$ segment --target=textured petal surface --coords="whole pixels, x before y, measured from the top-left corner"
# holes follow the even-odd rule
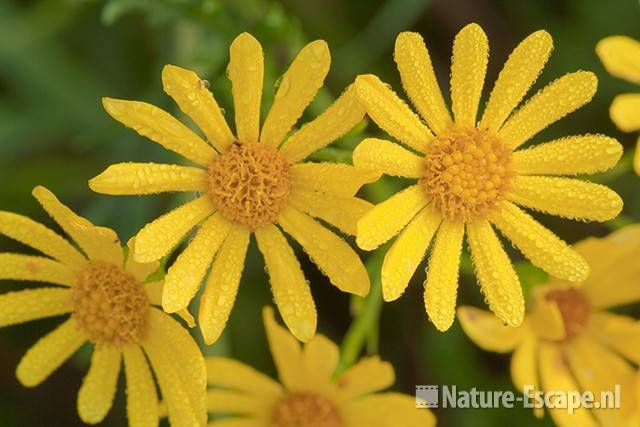
[[[452,107],[455,123],[461,126],[475,126],[478,108],[486,74],[489,52],[487,36],[479,25],[473,23],[466,26],[456,35],[453,46],[453,52],[451,70],[451,93]]]
[[[207,217],[212,214],[215,210],[208,196],[204,195],[173,210],[148,224],[136,235],[134,257],[139,262],[150,262],[159,260],[170,252],[190,230]]]
[[[614,218],[621,212],[623,205],[622,199],[614,192],[605,186],[580,180],[557,177],[525,176],[518,176],[513,181],[513,185],[508,196],[509,200],[517,204],[547,213],[573,219],[604,221]]]
[[[562,175],[591,174],[608,170],[615,166],[623,154],[623,147],[618,141],[603,135],[583,135],[563,138],[515,152],[513,158],[515,168],[519,174],[524,175],[534,174],[547,175]]]
[[[35,249],[70,266],[77,267],[83,265],[86,261],[83,255],[79,252],[67,241],[62,237],[47,227],[27,217],[9,212],[0,211],[0,234],[4,235],[18,241]]]
[[[195,295],[218,249],[228,234],[232,225],[217,212],[203,223],[193,239],[168,270],[165,279],[162,306],[165,311],[171,313],[184,309]]]
[[[395,380],[395,375],[393,367],[390,363],[383,361],[377,356],[363,358],[336,379],[337,392],[343,399],[353,399],[391,387]]]
[[[280,226],[300,244],[309,256],[313,263],[317,265],[321,272],[327,276],[333,285],[346,292],[361,296],[367,295],[370,287],[369,275],[356,252],[341,238],[308,216],[290,207],[282,212],[278,219]]]
[[[145,263],[140,263],[134,259],[135,247],[135,238],[131,238],[127,243],[129,250],[125,264],[125,270],[130,273],[139,281],[145,283],[151,274],[157,271],[160,266],[160,262],[156,261]]]
[[[291,333],[277,323],[275,319],[273,309],[266,306],[263,310],[263,319],[269,345],[274,362],[281,382],[284,387],[290,390],[300,389],[305,387],[306,382],[302,349],[300,344],[291,334]]]
[[[136,346],[130,346],[123,350],[124,367],[126,375],[127,417],[131,426],[142,427],[157,427],[159,418],[158,411],[158,400],[155,382],[154,382],[149,365],[140,347]]]
[[[358,221],[357,245],[361,248],[367,250],[373,250],[393,237],[401,231],[404,227],[428,202],[425,192],[422,185],[417,184],[407,188],[374,207]]]
[[[19,280],[43,282],[68,286],[72,286],[75,282],[75,274],[70,268],[59,262],[43,257],[22,255],[20,254],[0,253],[0,279],[5,280]]]
[[[103,106],[111,117],[145,137],[157,143],[166,149],[174,152],[195,163],[206,166],[215,158],[216,154],[215,150],[190,129],[164,110],[144,102],[123,100],[108,98],[103,98]]]
[[[366,138],[356,148],[353,153],[353,163],[356,168],[364,170],[370,170],[388,175],[410,178],[419,178],[424,174],[425,170],[424,159],[414,154],[395,143],[377,138]]]
[[[441,221],[441,216],[426,206],[409,224],[400,234],[388,251],[385,256],[381,272],[381,277],[383,297],[385,301],[392,301],[400,297],[408,285],[419,264],[426,255],[426,251]]]
[[[216,256],[204,291],[200,299],[199,318],[199,325],[206,344],[210,345],[218,339],[222,333],[234,304],[243,269],[250,236],[249,232],[244,226],[233,226],[230,230],[228,236],[222,244]]]
[[[464,233],[464,224],[461,222],[443,221],[437,234],[432,253],[429,260],[425,284],[424,299],[425,306],[428,316],[438,330],[447,331],[453,322],[455,315],[460,260]]]
[[[476,345],[484,350],[489,351],[503,353],[511,352],[519,343],[522,338],[523,332],[522,328],[510,327],[496,317],[493,313],[470,306],[462,306],[457,311],[458,318],[463,329],[467,335]]]
[[[168,164],[146,163],[121,163],[110,166],[102,173],[89,181],[89,185],[92,190],[98,193],[114,195],[132,195],[155,194],[165,192],[190,191],[205,192],[208,186],[206,170],[198,168]]]
[[[596,45],[596,52],[600,58],[608,72],[616,77],[640,84],[640,42],[629,37],[625,36],[611,36],[603,39]]]
[[[306,45],[298,54],[282,77],[275,93],[274,102],[265,120],[260,137],[261,142],[275,145],[279,145],[313,99],[318,91],[322,86],[325,78],[329,70],[331,59],[327,43],[322,40],[317,40]]]
[[[253,36],[245,32],[236,37],[230,46],[230,61],[227,68],[227,75],[232,84],[232,91],[235,113],[236,133],[238,140],[244,143],[257,142],[259,138],[260,118],[260,107],[262,95],[264,74],[264,58],[261,45]]]
[[[506,144],[515,149],[551,124],[555,122],[589,102],[597,90],[597,78],[592,72],[579,71],[570,73],[554,81],[536,94],[522,107],[509,118],[498,134]]]
[[[436,425],[436,418],[430,410],[416,408],[416,404],[415,397],[393,392],[389,392],[368,396],[353,402],[347,409],[348,413],[347,417],[350,426],[387,427],[395,427],[399,426],[408,427],[432,427]]]
[[[78,413],[83,422],[90,424],[96,424],[102,422],[112,406],[116,391],[118,377],[120,372],[121,354],[120,350],[103,348],[95,350],[92,357],[90,369],[84,379],[78,395]]]
[[[212,386],[237,390],[257,396],[270,397],[274,397],[279,396],[282,392],[282,386],[268,376],[256,370],[250,366],[233,359],[218,357],[210,357],[206,359],[208,383]],[[284,334],[288,334],[287,330],[283,330]]]
[[[493,131],[497,131],[520,102],[537,79],[548,59],[553,48],[553,41],[550,34],[543,30],[535,32],[522,41],[511,53],[499,75],[492,91],[484,113],[480,122],[480,126],[485,127]]]
[[[486,298],[490,308],[499,318],[510,326],[515,327],[520,325],[524,317],[524,297],[519,280],[507,255],[488,221],[467,224],[468,240],[476,273],[481,286],[482,292]]]
[[[610,113],[611,119],[619,129],[626,132],[630,132],[640,130],[640,94],[624,94],[616,97],[612,103],[610,109]]]
[[[425,152],[427,146],[433,135],[416,114],[412,112],[408,105],[392,90],[375,75],[361,75],[356,78],[356,85],[358,96],[365,107],[369,116],[382,129],[401,142],[420,152]]]
[[[590,270],[586,261],[568,245],[526,213],[513,204],[506,202],[502,206],[500,214],[493,217],[492,221],[505,236],[535,265],[556,277],[576,282],[583,281],[588,275]]]
[[[6,293],[0,295],[0,327],[16,324],[38,319],[55,316],[68,313],[72,310],[71,301],[71,290],[58,288],[38,288]]]
[[[306,342],[312,338],[315,333],[317,324],[317,316],[313,298],[299,263],[292,249],[284,236],[274,225],[270,225],[255,230],[258,247],[264,258],[268,272],[272,290],[276,304],[285,323],[293,335],[302,342]]]
[[[451,117],[445,103],[435,75],[429,54],[422,37],[419,33],[409,32],[403,32],[398,35],[395,44],[394,59],[397,65],[405,91],[433,132],[437,134],[447,129],[451,123]]]
[[[364,119],[365,111],[357,97],[355,85],[350,85],[338,98],[334,103],[315,119],[304,125],[296,132],[288,138],[281,148],[280,153],[291,163],[298,162],[314,152],[326,146],[344,135]]]
[[[176,101],[182,111],[192,119],[204,133],[208,141],[219,151],[224,151],[235,139],[224,117],[221,109],[204,81],[194,72],[174,65],[166,65],[162,72],[163,89]]]
[[[19,381],[26,387],[35,387],[44,381],[54,371],[75,353],[86,340],[86,338],[79,331],[73,319],[69,319],[56,329],[41,339],[32,347],[27,352],[18,365],[16,371],[16,375]]]
[[[124,257],[120,242],[115,232],[109,228],[96,226],[86,219],[79,216],[59,201],[54,194],[44,187],[38,186],[33,191],[33,195],[48,213],[62,228],[83,250],[88,257],[92,260],[104,261],[116,265],[122,265]]]
[[[290,168],[291,175],[294,188],[320,192],[346,197],[355,195],[362,185],[376,181],[380,175],[374,172],[362,171],[348,164],[327,162],[315,163],[307,162],[293,165]]]

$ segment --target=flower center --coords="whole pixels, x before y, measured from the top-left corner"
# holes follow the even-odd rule
[[[235,143],[227,152],[217,157],[209,167],[209,194],[214,204],[224,217],[234,222],[245,225],[252,230],[274,222],[279,214],[286,206],[292,185],[288,163],[281,156],[276,148],[268,144],[256,143]]]
[[[498,138],[484,129],[470,128],[452,128],[437,136],[432,142],[425,156],[425,172],[420,181],[425,187],[428,197],[441,212],[445,218],[467,222],[486,218],[495,211],[509,189],[515,173],[512,163],[512,154],[510,149]]]
[[[121,268],[103,262],[92,262],[78,274],[76,285],[72,289],[73,317],[80,328],[96,346],[109,346],[121,348],[129,344],[139,342],[146,332],[149,303],[143,284]]]
[[[584,295],[579,291],[572,288],[550,291],[545,295],[545,299],[556,303],[561,314],[565,329],[565,336],[564,340],[568,341],[576,337],[583,329],[587,323],[590,311],[590,307],[588,302]]]
[[[271,427],[343,427],[344,423],[335,405],[327,399],[317,394],[304,392],[294,392],[288,394],[278,402],[273,413]]]

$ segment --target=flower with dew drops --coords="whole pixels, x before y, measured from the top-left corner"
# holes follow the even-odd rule
[[[522,326],[514,328],[505,325],[488,312],[464,305],[458,309],[458,317],[466,334],[482,349],[502,353],[514,352],[511,359],[511,375],[516,388],[523,392],[528,385],[536,390],[592,392],[598,401],[602,391],[612,391],[620,384],[620,409],[577,409],[573,415],[568,413],[566,408],[547,409],[558,427],[638,426],[638,410],[637,367],[640,363],[640,323],[637,319],[608,310],[640,301],[640,265],[637,261],[640,256],[640,225],[633,225],[621,229],[604,238],[589,238],[576,244],[575,248],[591,265],[591,276],[580,284],[555,279],[532,288],[532,299]],[[542,411],[537,409],[536,414],[541,417]]]
[[[339,348],[323,335],[318,334],[302,347],[287,330],[278,325],[270,308],[265,308],[263,312],[264,322],[271,351],[280,379],[280,383],[246,365],[232,359],[213,357],[206,360],[210,388],[208,398],[210,413],[231,415],[232,417],[210,423],[210,427],[234,426],[239,427],[435,427],[435,417],[429,410],[416,408],[416,397],[394,392],[379,392],[394,384],[394,367],[375,356],[364,358],[340,375],[334,375],[339,359]]]
[[[487,36],[477,24],[470,24],[460,31],[454,40],[451,73],[452,116],[444,103],[424,41],[418,33],[404,32],[397,37],[394,56],[404,88],[424,122],[386,85],[373,75],[358,76],[356,82],[357,93],[375,123],[410,149],[382,139],[365,139],[354,149],[353,160],[356,168],[413,179],[417,182],[378,205],[360,219],[357,226],[357,243],[363,249],[372,250],[399,234],[385,257],[381,271],[384,300],[391,301],[400,297],[433,240],[425,284],[424,299],[428,316],[440,331],[448,330],[454,320],[460,260],[465,233],[481,289],[490,308],[501,320],[512,326],[520,325],[524,315],[524,298],[517,275],[493,227],[497,228],[532,262],[554,276],[576,282],[585,280],[590,270],[582,257],[550,231],[532,218],[522,207],[573,219],[603,221],[613,218],[621,211],[623,203],[620,197],[605,186],[561,176],[600,172],[613,167],[621,157],[622,147],[617,141],[602,135],[571,136],[523,149],[519,148],[547,126],[588,102],[596,91],[597,81],[593,73],[581,71],[568,74],[552,82],[514,112],[544,66],[552,49],[552,39],[546,31],[535,32],[518,45],[509,57],[498,77],[481,118],[476,121],[488,60]]]
[[[596,52],[609,73],[614,76],[628,81],[632,83],[640,84],[640,42],[629,37],[620,35],[603,38],[596,46]],[[630,93],[617,96],[610,107],[610,117],[619,129],[625,132],[634,132],[640,130],[640,93]],[[638,138],[633,165],[636,174],[640,175],[640,138]]]
[[[146,279],[159,267],[159,263],[139,263],[129,256],[125,260],[124,251],[115,232],[110,229],[96,226],[74,213],[45,188],[37,186],[32,193],[47,212],[75,242],[81,251],[51,229],[22,215],[0,211],[0,233],[42,252],[46,257],[0,252],[0,279],[48,283],[52,286],[5,293],[0,296],[0,326],[8,326],[38,319],[70,314],[69,318],[33,346],[20,361],[16,373],[18,380],[27,387],[35,387],[41,383],[88,341],[94,348],[91,365],[78,394],[78,414],[84,422],[92,424],[100,423],[111,409],[122,364],[127,381],[127,411],[130,427],[153,427],[159,424],[158,398],[152,369],[168,408],[169,420],[173,426],[204,426],[206,422],[206,375],[204,359],[196,343],[187,331],[173,318],[154,306],[160,306],[163,281],[145,283]]]
[[[195,163],[200,167],[147,163],[125,163],[113,165],[89,182],[95,192],[117,195],[136,195],[175,191],[204,193],[199,197],[147,224],[137,235],[134,256],[140,262],[155,261],[167,255],[189,231],[199,225],[194,238],[168,270],[162,301],[165,312],[175,312],[187,308],[211,265],[211,270],[200,302],[199,325],[206,343],[213,343],[223,331],[236,297],[250,236],[254,235],[267,268],[275,301],[286,324],[298,340],[307,341],[315,334],[317,320],[314,302],[300,265],[281,229],[298,242],[317,266],[339,290],[365,296],[371,287],[368,274],[357,254],[347,242],[312,217],[321,219],[347,234],[355,234],[357,221],[372,205],[354,196],[362,184],[378,179],[376,174],[361,172],[346,164],[302,162],[307,156],[342,136],[363,119],[364,113],[351,86],[322,114],[296,131],[291,130],[322,85],[330,65],[330,54],[326,43],[321,40],[310,43],[300,51],[281,80],[272,106],[260,130],[260,112],[263,83],[263,52],[258,40],[244,32],[231,43],[228,76],[232,84],[236,130],[233,134],[212,94],[195,73],[169,64],[163,69],[162,79],[165,90],[206,135],[206,141],[165,111],[144,102],[104,99],[104,106],[112,117],[141,134]]]

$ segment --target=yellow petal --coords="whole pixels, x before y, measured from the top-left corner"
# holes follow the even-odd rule
[[[281,78],[279,85],[276,91],[273,104],[265,120],[260,137],[261,142],[278,146],[300,117],[305,109],[311,102],[322,85],[329,70],[331,59],[327,43],[322,40],[317,40],[308,44],[300,51],[291,64],[289,68]]]
[[[640,83],[640,43],[632,38],[625,36],[611,36],[603,39],[596,45],[596,52],[600,58],[608,72],[614,76],[636,83]]]
[[[44,187],[39,186],[33,189],[33,195],[48,213],[62,228],[81,248],[90,259],[96,261],[104,261],[119,266],[123,265],[124,257],[121,245],[117,235],[114,231],[108,228],[96,226],[86,219],[77,215],[70,209],[59,201],[54,194]]]
[[[467,238],[471,251],[472,258],[480,286],[492,312],[505,323],[512,327],[517,327],[523,322],[525,309],[523,294],[519,279],[513,268],[511,262],[502,245],[488,221],[480,221],[467,224]]]
[[[215,150],[190,129],[170,114],[163,110],[150,104],[138,101],[132,101],[108,98],[103,98],[102,102],[105,109],[111,117],[145,137],[157,143],[166,149],[174,152],[195,163],[206,166],[217,156]]]
[[[236,418],[227,418],[214,421],[209,423],[207,427],[255,427],[258,425],[262,426],[264,421],[257,419],[253,417],[238,417]]]
[[[364,296],[368,294],[370,286],[369,276],[362,262],[354,250],[341,238],[308,216],[289,206],[278,216],[278,222],[285,232],[295,239],[309,256],[312,262],[317,265],[321,272],[329,278],[332,284],[341,290],[360,296]]]
[[[448,128],[451,123],[451,117],[445,103],[433,69],[429,53],[421,35],[413,32],[403,32],[398,35],[395,44],[394,59],[397,65],[405,91],[421,115],[435,134],[439,134]]]
[[[524,394],[526,386],[533,387],[532,392],[539,390],[538,372],[537,341],[536,336],[530,331],[525,329],[522,333],[522,337],[513,354],[511,359],[510,368],[511,377],[516,389]]]
[[[308,342],[315,334],[317,323],[317,315],[313,298],[299,263],[292,249],[284,236],[273,224],[254,230],[258,247],[264,258],[269,277],[272,290],[276,304],[285,323],[293,335],[302,342]]]
[[[162,305],[165,312],[173,313],[186,308],[198,290],[200,284],[211,264],[217,251],[229,232],[231,225],[221,214],[215,213],[206,220],[199,229],[193,239],[168,270],[165,280]]]
[[[460,260],[464,233],[464,223],[445,220],[440,227],[435,240],[433,250],[429,260],[425,284],[424,299],[425,306],[428,316],[438,330],[447,331],[453,322],[455,315]]]
[[[126,375],[127,417],[131,426],[142,427],[157,427],[159,418],[158,413],[158,400],[156,388],[148,363],[140,347],[138,346],[130,346],[123,349],[124,366]]]
[[[300,130],[292,134],[281,147],[280,152],[290,163],[298,162],[314,152],[330,144],[344,135],[362,121],[366,111],[357,98],[355,86],[352,84],[346,88],[336,101],[314,120],[303,125]]]
[[[360,218],[373,208],[372,204],[362,199],[348,196],[346,197],[333,195],[311,191],[306,191],[301,189],[292,191],[288,202],[291,206],[314,217],[321,219],[334,226],[346,234],[353,235],[357,234],[357,223]]]
[[[372,250],[389,240],[400,232],[423,207],[427,205],[428,201],[424,189],[420,183],[409,187],[397,193],[383,202],[377,205],[366,214],[358,221],[357,228],[357,243],[360,248],[367,250]]]
[[[528,325],[534,333],[536,337],[549,341],[558,341],[563,340],[566,336],[565,326],[563,317],[559,307],[556,301],[547,299],[547,294],[555,290],[567,288],[563,285],[560,287],[549,283],[548,285],[535,287],[530,291],[530,310],[527,316]]]
[[[55,316],[68,313],[72,310],[71,299],[71,290],[58,288],[39,288],[14,292],[10,292],[0,295],[0,327],[17,324],[43,318]]]
[[[583,258],[568,245],[522,210],[511,203],[505,201],[501,207],[501,212],[493,217],[492,221],[505,236],[535,265],[556,277],[575,282],[582,282],[589,275],[589,266]]]
[[[544,29],[531,34],[518,45],[509,56],[496,81],[480,123],[480,127],[485,127],[493,131],[497,131],[520,102],[538,77],[545,65],[553,48],[553,41],[550,35]]]
[[[597,78],[593,73],[582,71],[567,74],[549,84],[535,95],[523,106],[510,117],[498,133],[499,137],[509,146],[514,149],[527,141],[543,129],[589,102],[597,90]]]
[[[315,163],[307,162],[305,163],[295,164],[290,167],[291,176],[294,188],[320,192],[345,197],[352,196],[356,194],[362,185],[376,181],[380,176],[378,173],[358,170],[353,166],[341,163],[333,163],[327,162]]]
[[[0,233],[31,247],[63,263],[75,268],[80,267],[87,262],[83,255],[61,236],[45,226],[27,217],[9,212],[0,211]]]
[[[334,386],[332,377],[338,365],[340,354],[339,348],[333,342],[323,335],[318,334],[304,346],[303,351],[303,355],[305,370],[309,387],[320,392],[329,393],[333,390]]]
[[[350,400],[388,388],[395,382],[395,375],[393,367],[390,363],[383,361],[377,356],[363,358],[336,379],[336,391],[342,399],[346,399]]]
[[[6,253],[0,253],[0,279],[7,280],[19,280],[43,282],[68,286],[73,286],[76,280],[73,270],[61,263],[48,258]]]
[[[235,113],[236,133],[239,141],[246,143],[257,142],[259,137],[260,119],[260,107],[263,87],[264,69],[264,58],[261,45],[253,36],[245,32],[235,38],[229,48],[230,56],[230,61],[227,68],[227,75],[232,84],[232,91]]]
[[[467,335],[476,345],[484,350],[501,353],[507,353],[513,351],[515,347],[519,345],[524,335],[524,330],[519,327],[510,327],[496,317],[493,313],[469,306],[461,306],[457,311],[458,318],[463,329]]]
[[[477,112],[486,74],[489,52],[487,36],[479,25],[473,23],[466,26],[456,35],[453,46],[453,53],[451,69],[451,96],[454,119],[457,125],[474,127],[476,123]]]
[[[368,114],[377,125],[389,134],[403,143],[422,153],[426,151],[427,146],[433,135],[406,103],[398,97],[396,93],[381,81],[376,75],[361,75],[356,78],[356,85],[358,97],[364,105]]]
[[[425,256],[428,247],[442,219],[440,215],[435,212],[429,207],[425,207],[409,224],[400,234],[385,255],[381,271],[381,277],[383,297],[385,301],[392,301],[398,298],[403,294],[418,266]]]
[[[135,238],[131,238],[127,243],[129,251],[125,264],[125,270],[130,273],[139,281],[144,283],[151,274],[157,271],[160,266],[160,262],[156,261],[152,262],[144,263],[137,262],[134,258],[133,254],[135,253]]]
[[[271,353],[281,382],[286,389],[295,389],[304,388],[306,380],[305,376],[303,355],[300,343],[284,328],[279,325],[275,319],[273,310],[270,306],[263,309],[263,320]]]
[[[231,414],[235,415],[262,414],[267,413],[273,410],[272,406],[278,402],[269,401],[263,398],[257,398],[247,394],[228,390],[209,390],[207,393],[207,406],[208,412],[216,414]]]
[[[424,159],[410,152],[399,145],[389,141],[375,138],[366,138],[355,149],[353,153],[353,163],[356,168],[363,170],[369,170],[388,175],[410,178],[419,178],[423,176],[425,171],[425,163]]]
[[[220,336],[224,329],[235,301],[243,269],[250,236],[249,232],[244,226],[232,226],[227,237],[222,244],[216,256],[206,285],[200,300],[199,317],[199,325],[207,345],[213,344]]]
[[[589,335],[594,337],[602,344],[610,348],[636,364],[640,363],[640,322],[633,318],[626,316],[605,312],[595,312],[590,314],[588,328]]]
[[[97,193],[113,195],[138,195],[155,194],[165,192],[187,192],[191,191],[200,192],[206,191],[208,187],[207,174],[205,170],[198,168],[168,164],[146,163],[121,163],[110,166],[103,172],[89,181],[90,188]]]
[[[514,152],[513,159],[515,168],[519,174],[524,175],[536,174],[545,175],[562,175],[591,174],[608,170],[615,166],[622,156],[623,148],[619,142],[603,135],[593,135],[588,134],[562,138],[526,149]]]
[[[54,371],[75,353],[87,339],[81,334],[73,319],[69,319],[50,333],[38,341],[35,345],[30,348],[21,360],[16,370],[16,375],[21,384],[27,387],[34,387],[38,385],[48,378],[50,374]]]
[[[611,119],[619,129],[625,132],[630,132],[640,130],[640,94],[623,94],[614,98],[610,108],[610,115]]]
[[[347,417],[350,426],[391,427],[432,427],[436,425],[436,418],[430,410],[416,408],[416,402],[415,397],[393,392],[376,394],[359,399],[349,405],[347,411]]]
[[[210,357],[205,360],[207,368],[207,376],[209,385],[222,388],[226,388],[240,391],[260,397],[273,398],[281,395],[283,391],[281,385],[266,375],[261,373],[250,366],[233,359],[218,357]],[[293,343],[299,347],[299,344],[292,339]],[[282,333],[289,335],[286,330]]]
[[[92,357],[90,369],[84,379],[78,395],[78,413],[83,422],[90,424],[96,424],[102,422],[112,406],[115,395],[120,368],[121,360],[121,354],[120,350],[109,348],[95,349]]]
[[[621,212],[623,205],[622,199],[614,192],[605,186],[576,179],[570,179],[562,177],[527,176],[518,176],[514,179],[508,198],[511,202],[546,213],[572,219],[593,220],[602,222],[614,218]]]
[[[205,83],[195,72],[173,65],[166,65],[162,72],[163,89],[176,101],[182,111],[192,119],[204,133],[207,139],[218,151],[223,152],[235,139],[217,102]]]

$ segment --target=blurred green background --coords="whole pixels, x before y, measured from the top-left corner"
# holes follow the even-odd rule
[[[571,243],[588,235],[600,235],[640,217],[638,178],[629,171],[634,136],[618,132],[608,119],[608,106],[616,94],[637,89],[607,75],[594,53],[594,46],[601,37],[618,33],[640,37],[640,9],[637,0],[492,1],[488,0],[290,0],[279,2],[264,0],[0,0],[0,209],[21,213],[52,225],[29,193],[39,183],[53,190],[65,203],[97,223],[115,228],[123,241],[181,200],[173,195],[146,197],[111,197],[92,194],[85,182],[110,164],[122,161],[173,161],[176,157],[111,120],[103,110],[99,99],[104,96],[144,100],[175,112],[176,108],[162,91],[160,74],[163,64],[171,63],[196,70],[209,83],[219,102],[231,115],[230,84],[225,77],[229,42],[242,31],[249,31],[263,43],[267,68],[262,112],[272,103],[274,83],[303,44],[320,37],[328,41],[334,61],[324,89],[307,112],[306,119],[314,117],[359,73],[375,73],[399,90],[400,84],[391,54],[396,34],[404,30],[419,31],[425,37],[443,89],[448,87],[451,42],[456,32],[469,22],[479,22],[489,36],[491,52],[487,82],[491,85],[511,49],[528,34],[544,27],[554,36],[555,50],[535,89],[569,71],[583,69],[596,71],[601,85],[593,102],[536,137],[535,142],[577,133],[603,133],[618,138],[628,149],[618,169],[594,179],[612,186],[627,202],[622,217],[608,224],[585,224],[539,215],[535,216]],[[412,394],[416,384],[457,384],[460,388],[512,389],[508,368],[509,357],[482,352],[465,337],[457,322],[447,334],[438,333],[426,319],[421,292],[425,269],[419,269],[407,293],[398,301],[384,305],[378,327],[361,320],[350,329],[352,316],[367,308],[365,320],[378,317],[379,298],[353,302],[331,286],[299,250],[319,311],[319,331],[340,343],[348,335],[347,347],[365,340],[365,351],[377,352],[394,364],[397,372],[397,389]],[[0,330],[0,426],[82,426],[76,414],[75,400],[91,350],[84,349],[36,390],[21,388],[13,372],[24,351],[61,320],[53,319]],[[206,353],[231,356],[274,374],[261,323],[261,307],[272,302],[262,261],[252,243],[237,303],[224,337]],[[549,418],[539,421],[527,410],[440,410],[436,412],[440,426],[550,426]],[[379,133],[372,123],[314,158],[349,161],[349,149],[365,136]],[[458,302],[484,306],[467,259],[464,263]],[[404,183],[385,179],[364,189],[362,195],[372,201],[383,200]],[[113,409],[105,421],[105,426],[126,426],[123,381]],[[524,284],[531,287],[545,278],[539,271],[522,262],[517,266]],[[0,251],[28,251],[5,238],[0,240]],[[361,254],[375,271],[383,252]],[[2,292],[24,288],[24,284],[2,282]]]

